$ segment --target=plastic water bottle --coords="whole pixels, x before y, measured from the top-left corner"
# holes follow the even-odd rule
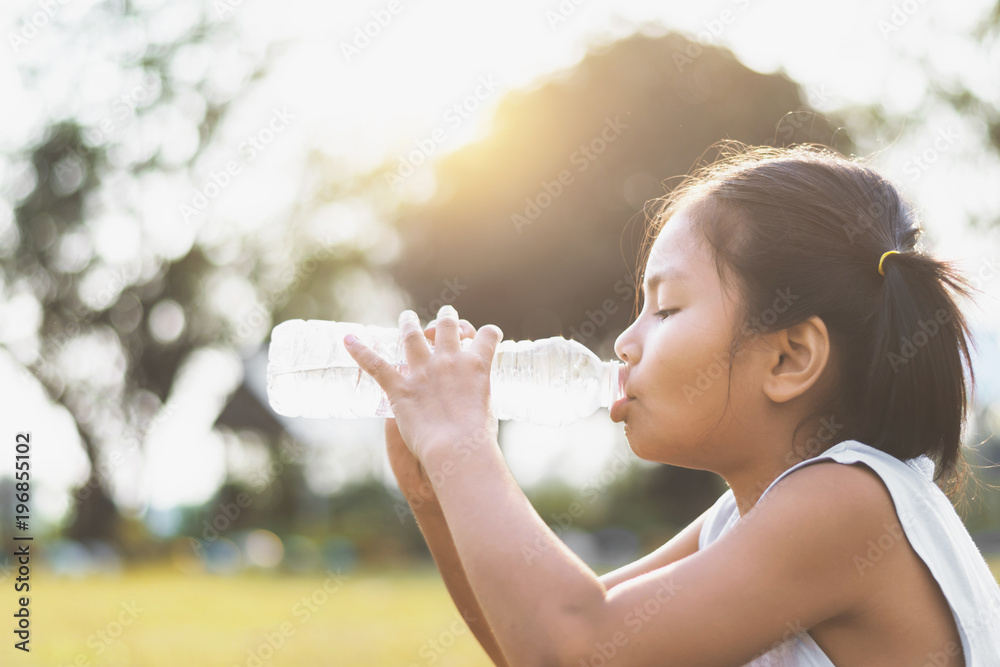
[[[324,320],[291,320],[278,324],[272,331],[267,370],[267,388],[270,405],[277,413],[291,417],[329,418],[392,417],[387,397],[372,377],[360,369],[343,345],[343,338],[350,332],[405,374],[407,361],[398,329]],[[603,362],[593,352],[577,341],[554,337],[533,341],[501,341],[497,346],[491,370],[491,408],[498,419],[525,420],[552,426],[562,425],[591,415],[600,407],[609,407],[624,394],[624,364],[616,361]],[[472,340],[462,339],[462,346],[466,349]]]

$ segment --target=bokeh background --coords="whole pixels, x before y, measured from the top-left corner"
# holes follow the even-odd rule
[[[605,358],[634,313],[636,266],[650,200],[664,194],[723,138],[773,146],[812,141],[869,158],[919,206],[930,250],[957,261],[983,293],[964,309],[977,334],[977,391],[967,434],[968,458],[983,483],[996,485],[1000,399],[1000,4],[992,0],[799,3],[783,0],[720,0],[698,3],[578,0],[485,4],[444,0],[352,2],[233,0],[7,0],[0,13],[0,424],[0,611],[13,613],[14,434],[32,433],[32,653],[13,651],[8,633],[0,663],[50,665],[485,665],[488,660],[460,621],[388,468],[379,421],[282,419],[267,404],[265,367],[272,326],[294,317],[394,325],[400,309],[413,308],[426,323],[447,302],[478,326],[494,322],[512,339],[561,335],[581,341]],[[500,441],[512,470],[543,518],[596,570],[604,572],[660,546],[726,489],[716,475],[640,462],[603,411],[561,429],[503,422]],[[984,553],[1000,565],[1000,492],[985,486],[970,493],[963,517]],[[575,500],[586,508],[578,517],[566,513]]]

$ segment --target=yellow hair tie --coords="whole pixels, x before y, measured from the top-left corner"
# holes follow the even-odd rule
[[[884,259],[888,256],[892,254],[900,254],[899,251],[892,250],[886,252],[881,256],[878,267],[878,272],[883,276],[885,275],[883,271],[883,265]]]

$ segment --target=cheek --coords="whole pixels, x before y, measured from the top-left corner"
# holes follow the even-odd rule
[[[663,380],[658,392],[672,407],[698,412],[713,411],[717,402],[725,400],[730,380],[730,368],[729,355],[730,339],[721,333],[722,328],[694,327],[679,327],[664,333],[657,347],[657,376]]]

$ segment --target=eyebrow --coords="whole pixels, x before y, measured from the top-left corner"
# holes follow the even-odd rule
[[[661,282],[666,281],[673,280],[677,282],[689,282],[689,275],[673,267],[669,267],[644,277],[643,290],[647,292],[656,288]]]

